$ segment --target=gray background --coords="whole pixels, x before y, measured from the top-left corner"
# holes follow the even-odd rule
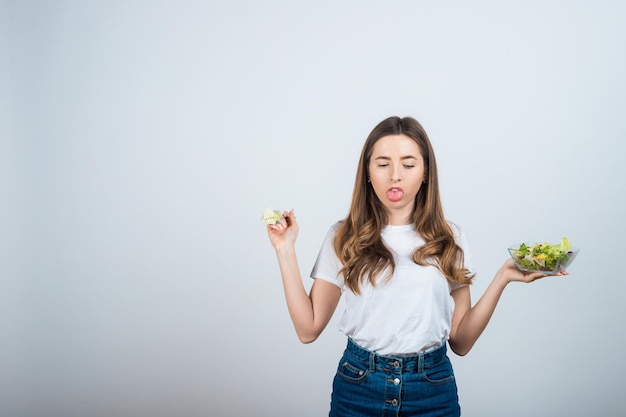
[[[415,1],[288,1],[130,1],[0,1],[0,338],[0,415],[9,417],[218,416],[321,416],[327,413],[333,373],[346,340],[336,329],[338,313],[317,342],[301,346],[288,317],[275,258],[259,216],[266,207],[296,210],[301,227],[298,248],[305,283],[327,227],[347,214],[357,160],[366,135],[377,122],[390,115],[412,115],[422,122],[432,140],[439,163],[446,215],[467,231],[478,276],[472,291],[475,302],[507,256],[506,246],[525,240],[557,241],[564,235],[583,250],[567,276],[508,287],[487,330],[467,357],[453,356],[464,416],[618,416],[626,411],[623,401],[625,284],[623,269],[626,106],[625,3],[616,1],[435,2]]]

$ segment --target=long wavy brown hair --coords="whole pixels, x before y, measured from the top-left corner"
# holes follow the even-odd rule
[[[393,254],[384,244],[381,233],[388,221],[388,216],[385,208],[368,182],[368,169],[374,145],[378,140],[386,136],[402,134],[414,140],[419,147],[423,158],[426,181],[421,187],[416,197],[412,217],[412,223],[425,241],[424,245],[416,248],[413,254],[413,261],[420,266],[434,265],[452,282],[462,284],[470,284],[474,276],[464,266],[464,254],[462,249],[456,244],[453,231],[444,216],[439,191],[437,169],[434,153],[428,136],[419,122],[413,118],[392,116],[382,121],[371,131],[363,147],[356,176],[351,205],[348,216],[340,223],[334,241],[334,249],[343,266],[339,273],[344,275],[344,283],[356,294],[360,294],[360,284],[367,279],[375,286],[377,278],[384,270],[386,279],[391,279],[395,266]]]

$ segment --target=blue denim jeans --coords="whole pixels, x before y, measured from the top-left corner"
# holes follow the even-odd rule
[[[446,354],[447,348],[445,343],[436,349],[418,354],[394,356],[381,356],[359,346],[348,338],[348,344],[340,361],[333,383],[330,417],[367,416],[409,416],[432,417],[436,416],[447,417],[460,416],[460,409],[455,378],[450,361]]]

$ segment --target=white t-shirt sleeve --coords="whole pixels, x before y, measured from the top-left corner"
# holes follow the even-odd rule
[[[339,223],[337,223],[331,226],[324,239],[316,261],[310,274],[311,278],[318,279],[322,279],[331,283],[343,289],[344,284],[343,279],[343,275],[338,273],[342,267],[342,265],[334,249],[334,237]]]

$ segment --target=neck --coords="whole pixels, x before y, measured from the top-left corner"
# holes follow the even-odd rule
[[[411,218],[412,210],[401,209],[399,210],[388,210],[387,214],[388,218],[387,224],[390,225],[395,226],[411,224],[412,223]]]

